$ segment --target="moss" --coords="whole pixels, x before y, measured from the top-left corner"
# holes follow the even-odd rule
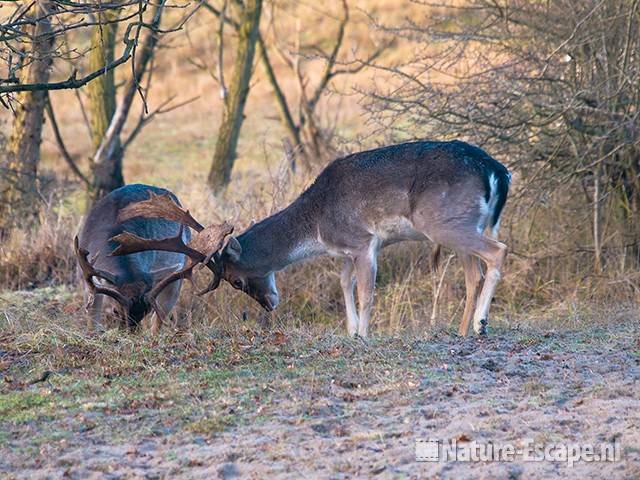
[[[0,419],[11,422],[18,423],[23,423],[37,418],[42,411],[42,407],[48,405],[51,400],[50,395],[37,392],[28,392],[22,391],[20,392],[14,392],[0,395]]]
[[[202,418],[187,425],[187,430],[188,430],[194,433],[205,434],[213,434],[221,432],[237,424],[239,418],[235,415],[228,414],[220,415]]]

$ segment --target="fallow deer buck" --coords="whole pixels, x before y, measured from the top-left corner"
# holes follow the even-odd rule
[[[157,198],[174,205],[179,205],[177,197],[167,190],[147,185],[129,185],[113,191],[96,203],[89,213],[79,235],[75,239],[75,250],[85,284],[89,328],[106,313],[131,328],[136,327],[148,313],[153,310],[152,331],[157,332],[161,323],[177,302],[183,278],[189,278],[194,267],[200,263],[212,268],[214,263],[189,246],[194,245],[211,256],[221,248],[225,237],[233,231],[232,227],[226,223],[205,229],[185,211],[180,209],[172,214],[164,211],[162,218],[143,218],[136,214],[136,208],[145,205],[145,201],[155,202]],[[199,232],[192,236],[182,225],[187,225]],[[126,209],[130,216],[123,214]]]
[[[317,178],[313,184],[285,209],[253,225],[237,237],[231,237],[222,252],[214,256],[215,277],[224,279],[256,300],[267,310],[272,310],[280,303],[274,274],[291,264],[309,258],[327,254],[346,258],[340,279],[346,304],[347,328],[350,335],[366,336],[373,303],[378,253],[385,246],[405,240],[428,240],[451,249],[460,255],[465,272],[466,302],[459,333],[466,336],[472,315],[476,334],[487,333],[489,308],[508,247],[497,240],[501,213],[507,198],[510,176],[506,168],[479,148],[460,141],[444,142],[421,141],[380,148],[350,155],[332,162]],[[485,263],[487,271],[478,297],[482,275],[479,259]],[[359,309],[355,305],[354,288],[357,284]]]

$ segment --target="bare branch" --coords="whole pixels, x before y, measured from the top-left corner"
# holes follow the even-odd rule
[[[228,1],[229,0],[224,0],[223,6],[221,11],[217,38],[218,40],[218,48],[217,71],[217,77],[220,87],[220,98],[224,101],[227,97],[227,89],[224,78],[224,38],[223,34],[225,23]]]
[[[47,114],[51,124],[55,139],[61,154],[73,172],[87,187],[90,186],[90,182],[84,174],[80,170],[69,153],[62,138],[54,112],[50,96],[47,91],[47,97],[45,106]]]

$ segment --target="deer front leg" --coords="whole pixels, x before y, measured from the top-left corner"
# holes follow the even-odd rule
[[[377,273],[377,244],[373,243],[365,254],[356,257],[355,262],[359,308],[358,336],[366,337],[368,332],[368,326],[374,299],[375,282]]]
[[[100,323],[101,321],[103,305],[103,295],[98,294],[94,298],[90,305],[88,306],[87,315],[87,330],[90,332],[95,329],[95,325]],[[85,294],[86,297],[89,294]]]
[[[161,323],[170,321],[174,318],[172,313],[175,305],[178,301],[181,288],[183,282],[182,280],[178,280],[164,288],[157,296],[155,300],[156,304],[161,313],[160,317],[156,311],[153,316],[151,328],[154,333],[158,333]]]
[[[152,335],[157,336],[163,323],[165,324],[168,313],[164,308],[164,306],[155,299],[150,297],[149,301],[153,310],[150,322],[150,328]]]
[[[344,296],[347,318],[347,326],[348,334],[353,337],[357,332],[359,322],[354,295],[355,282],[354,271],[354,264],[353,260],[349,258],[345,262],[340,279]]]

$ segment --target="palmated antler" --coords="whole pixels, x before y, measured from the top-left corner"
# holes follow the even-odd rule
[[[169,275],[156,284],[150,293],[154,297],[164,288],[171,283],[180,279],[191,279],[193,268],[200,264],[207,266],[217,279],[213,257],[222,247],[225,238],[233,232],[233,227],[225,221],[222,225],[212,225],[194,234],[189,245],[185,244],[182,238],[183,234],[183,227],[176,236],[162,239],[145,239],[129,232],[125,232],[111,238],[120,245],[110,254],[116,256],[151,250],[157,250],[180,253],[188,257],[187,265],[183,269]],[[217,288],[217,283],[211,282],[206,289],[198,293],[200,295]]]
[[[120,222],[136,217],[155,218],[161,218],[177,222],[182,225],[179,233],[175,236],[162,239],[144,239],[128,231],[111,238],[120,245],[110,254],[117,256],[151,250],[157,250],[180,253],[186,255],[188,259],[186,266],[182,269],[169,275],[158,282],[146,296],[154,309],[158,313],[158,308],[155,299],[160,292],[172,282],[183,279],[192,280],[193,269],[198,265],[205,265],[213,272],[213,278],[207,287],[197,294],[202,295],[218,287],[220,280],[213,258],[216,253],[222,248],[226,237],[233,232],[233,226],[226,222],[219,225],[211,225],[205,228],[191,216],[189,212],[181,207],[167,194],[157,195],[150,191],[150,199],[129,205],[122,210],[118,217]],[[184,243],[183,238],[184,226],[192,227],[195,231],[188,245]]]
[[[183,234],[184,228],[182,225],[179,232],[176,236],[159,239],[146,239],[129,232],[124,232],[113,237],[111,239],[119,244],[110,255],[114,256],[118,256],[152,250],[156,250],[180,253],[184,254],[200,263],[206,257],[201,253],[191,248],[183,242]]]
[[[150,197],[146,200],[130,204],[120,211],[117,219],[119,223],[136,217],[153,218],[159,218],[174,221],[183,225],[190,227],[196,231],[201,231],[205,228],[192,217],[188,210],[181,208],[173,199],[169,194],[157,194],[149,190]]]
[[[79,241],[77,235],[74,240],[74,249],[85,281],[89,289],[89,297],[86,308],[90,308],[94,301],[96,294],[101,294],[109,296],[117,301],[127,310],[131,301],[124,295],[115,287],[116,279],[112,273],[97,269],[93,265],[95,258],[93,262],[88,259],[88,251],[83,249],[79,245]],[[97,285],[93,282],[94,277],[106,280],[114,286],[102,285]]]

